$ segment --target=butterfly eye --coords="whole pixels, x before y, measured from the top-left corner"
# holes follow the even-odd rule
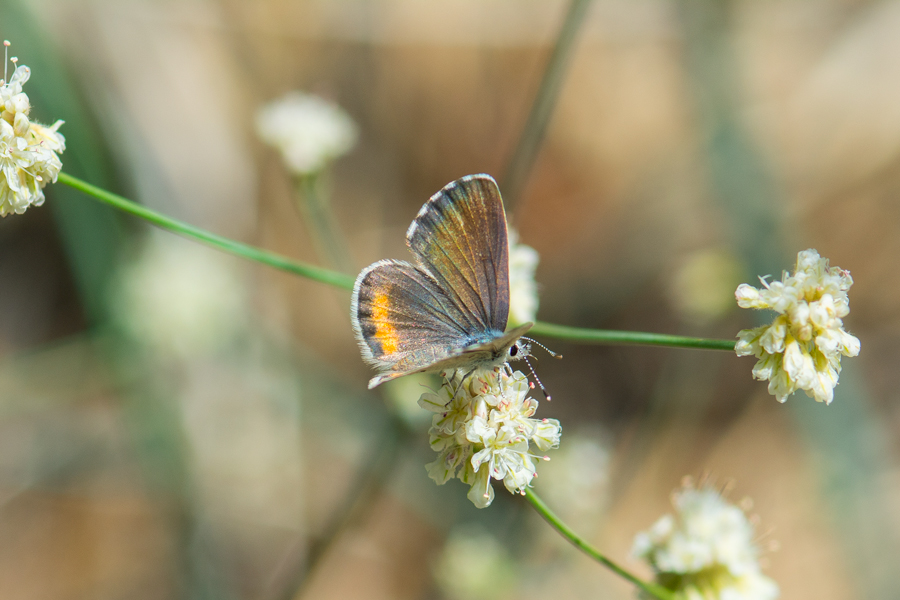
[[[518,347],[518,343],[514,344],[510,347],[509,352],[510,357],[514,357],[518,354],[519,350]]]

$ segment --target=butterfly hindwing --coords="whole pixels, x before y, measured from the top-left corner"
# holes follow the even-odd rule
[[[440,371],[454,369],[464,369],[471,370],[478,367],[495,366],[499,358],[507,359],[509,348],[514,344],[532,327],[533,323],[526,323],[500,336],[483,343],[474,345],[452,353],[444,359],[405,371],[398,371],[392,370],[377,376],[370,381],[369,385],[370,389],[386,381],[402,376],[415,373]]]
[[[481,332],[503,332],[506,328],[509,310],[509,268],[507,222],[499,190],[494,179],[487,174],[465,176],[447,185],[424,205],[407,231],[407,242],[421,267],[433,275],[440,287]]]
[[[400,372],[412,371],[448,358],[468,345],[473,325],[465,313],[460,312],[433,278],[416,266],[402,261],[386,260],[374,264],[362,272],[357,279],[353,294],[352,316],[357,337],[365,360],[379,369]]]

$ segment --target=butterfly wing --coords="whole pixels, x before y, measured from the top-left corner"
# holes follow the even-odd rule
[[[386,260],[373,264],[360,274],[354,287],[351,314],[356,335],[364,359],[382,372],[369,382],[370,389],[385,381],[411,373],[457,368],[494,366],[509,358],[508,350],[532,325],[527,324],[505,334],[509,309],[509,269],[507,223],[497,183],[489,175],[470,175],[447,185],[424,205],[407,232],[407,242],[416,259],[416,266],[402,261]]]
[[[496,338],[506,330],[509,310],[509,267],[507,223],[499,189],[494,179],[486,174],[466,176],[447,185],[424,205],[407,231],[407,242],[419,265],[431,275],[457,309],[473,327],[468,333],[492,333]]]
[[[402,261],[384,260],[376,263],[361,272],[354,286],[351,314],[355,333],[365,361],[388,374],[382,380],[414,372],[442,368],[433,366],[457,354],[469,344],[471,328],[475,326],[447,295],[434,278],[418,267]],[[370,382],[370,388],[381,382],[377,377]]]
[[[487,342],[471,346],[452,352],[445,358],[423,366],[404,371],[391,371],[379,375],[370,380],[369,385],[370,390],[384,382],[409,374],[427,372],[434,372],[455,369],[464,369],[469,370],[480,367],[484,368],[496,366],[498,360],[508,359],[508,349],[520,339],[534,324],[529,322]]]

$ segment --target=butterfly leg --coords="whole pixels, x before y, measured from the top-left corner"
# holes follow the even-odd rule
[[[457,388],[457,392],[461,389],[467,379],[474,373],[476,369],[474,368],[473,368],[467,372],[461,379],[458,387]],[[455,393],[454,396],[455,398]]]
[[[473,374],[475,369],[472,369],[463,376],[460,380],[456,387],[452,392],[451,399],[444,405],[446,406],[455,400],[458,394],[462,388],[464,384],[466,379]],[[448,384],[452,386],[456,378],[458,371],[454,371],[453,375],[448,380]],[[446,378],[446,375],[443,376]]]

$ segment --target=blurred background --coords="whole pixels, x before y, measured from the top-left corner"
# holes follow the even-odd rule
[[[900,349],[900,202],[900,3],[859,0],[594,0],[580,22],[545,139],[507,205],[522,242],[538,249],[541,320],[560,324],[730,338],[762,317],[735,308],[734,287],[792,267],[798,251],[811,247],[854,275],[847,329],[862,340],[861,356],[846,360],[834,403],[826,408],[799,393],[780,406],[750,374],[754,360],[723,352],[571,344],[541,339],[566,359],[539,363],[539,374],[555,398],[539,412],[563,422],[562,446],[541,469],[534,488],[573,528],[625,566],[647,577],[650,569],[630,556],[633,535],[670,510],[669,495],[686,474],[734,483],[731,499],[752,498],[768,569],[787,599],[895,598],[900,547]],[[0,221],[0,598],[33,599],[340,599],[633,598],[634,589],[568,546],[520,499],[501,490],[488,510],[473,507],[458,480],[438,488],[427,476],[429,415],[415,406],[423,381],[403,379],[372,392],[349,325],[349,293],[227,256],[151,228],[59,185],[47,188],[47,205]],[[407,258],[403,234],[423,201],[449,181],[476,171],[505,177],[570,3],[563,1],[163,1],[5,0],[0,5],[0,35],[33,74],[25,88],[39,121],[65,120],[65,171],[196,225],[308,262],[323,263],[294,204],[292,177],[253,131],[258,107],[292,90],[316,93],[342,106],[359,127],[357,147],[328,170],[322,183],[355,270],[383,257]]]

